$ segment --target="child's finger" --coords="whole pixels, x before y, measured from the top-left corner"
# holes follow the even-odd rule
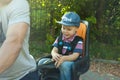
[[[57,64],[58,62],[56,60],[55,65],[57,69]]]

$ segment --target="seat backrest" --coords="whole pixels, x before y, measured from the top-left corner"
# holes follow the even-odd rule
[[[77,32],[77,35],[83,38],[83,41],[85,41],[86,31],[86,25],[84,23],[80,23],[80,25]]]
[[[79,36],[83,38],[84,47],[83,51],[83,55],[87,55],[85,56],[89,55],[89,48],[88,50],[89,46],[89,25],[88,21],[84,20],[82,20],[78,29],[77,34]]]

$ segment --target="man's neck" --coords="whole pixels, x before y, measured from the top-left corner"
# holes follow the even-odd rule
[[[8,4],[13,0],[0,0],[0,7],[4,7],[3,6]]]

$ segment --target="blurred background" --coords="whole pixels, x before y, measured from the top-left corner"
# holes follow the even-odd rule
[[[77,13],[78,13],[82,20],[86,20],[89,22],[90,30],[90,42],[89,46],[90,58],[93,59],[103,59],[120,61],[120,0],[28,0],[30,4],[31,18],[31,26],[30,45],[30,51],[31,53],[36,59],[40,57],[46,53],[49,53],[50,55],[51,47],[51,46],[55,39],[59,34],[61,26],[55,22],[58,20],[61,20],[62,15],[66,12],[69,11],[73,11]]]

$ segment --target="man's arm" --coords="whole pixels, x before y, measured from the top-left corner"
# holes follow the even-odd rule
[[[13,64],[18,56],[20,51],[22,47],[23,42],[27,31],[28,29],[28,24],[23,22],[19,23],[17,23],[10,25],[7,31],[6,38],[6,39],[0,49],[0,73],[2,73],[3,72]]]

